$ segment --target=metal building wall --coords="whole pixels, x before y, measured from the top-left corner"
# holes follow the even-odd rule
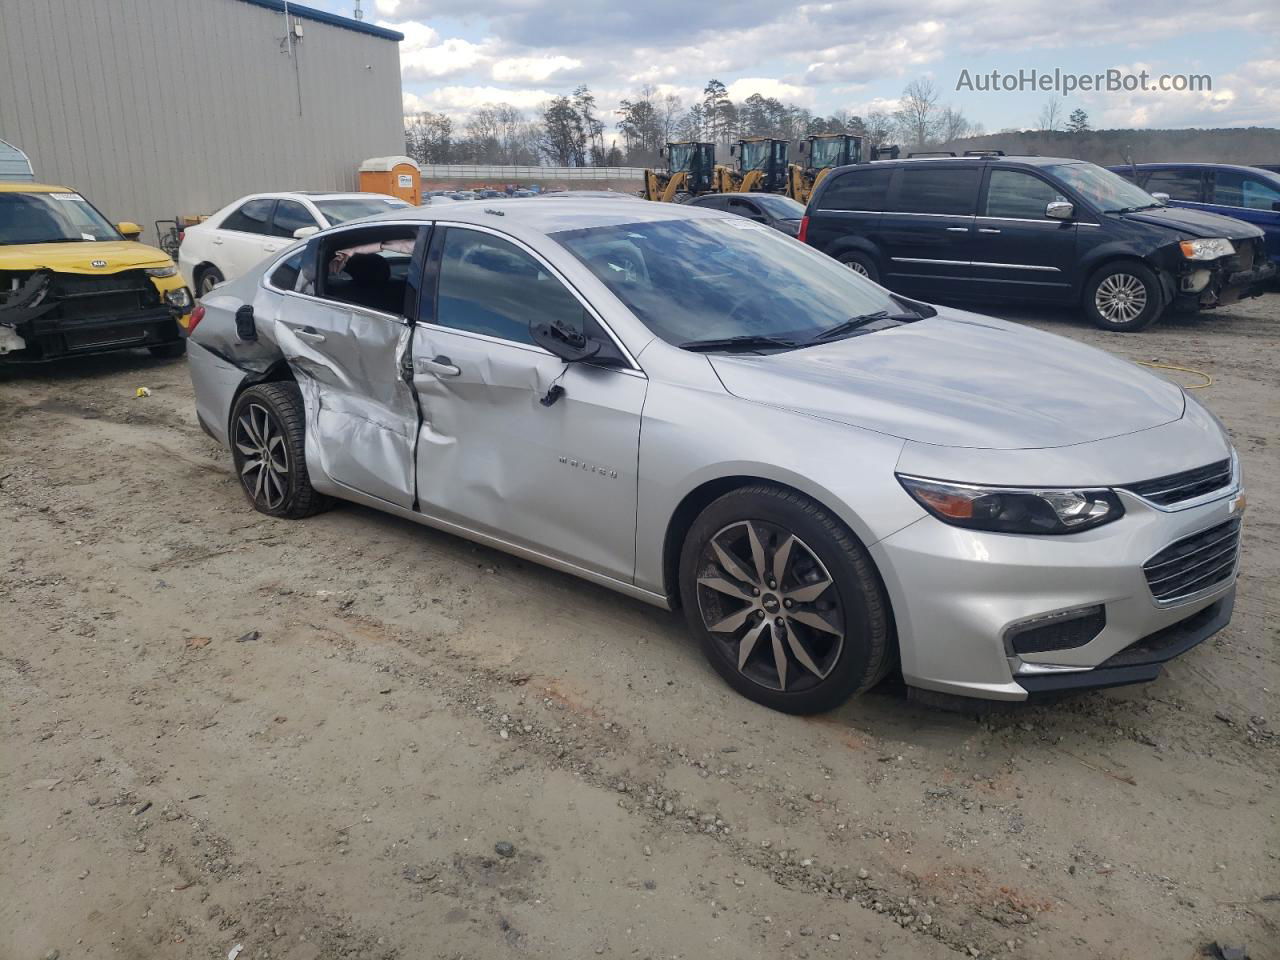
[[[0,0],[0,136],[27,152],[39,181],[72,185],[114,221],[133,220],[144,226],[143,241],[156,242],[153,221],[181,214],[210,213],[244,193],[281,189],[354,190],[360,160],[404,152],[398,42],[300,17],[304,37],[296,46],[298,71],[281,45],[287,33],[283,14],[244,0]]]

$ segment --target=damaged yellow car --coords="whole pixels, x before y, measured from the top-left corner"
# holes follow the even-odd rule
[[[185,330],[194,301],[171,258],[161,251],[136,241],[142,228],[127,222],[113,225],[83,196],[67,187],[16,181],[0,183],[0,360],[42,360],[142,347],[159,357],[177,357],[185,351]]]

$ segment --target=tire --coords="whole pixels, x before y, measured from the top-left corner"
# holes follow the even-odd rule
[[[195,279],[197,299],[205,297],[217,284],[224,282],[224,278],[220,271],[214,266],[209,266],[199,271]]]
[[[860,252],[850,252],[842,254],[838,257],[838,261],[852,270],[876,283],[880,283],[880,273],[874,260],[867,254]]]
[[[809,714],[829,710],[880,682],[894,661],[887,599],[870,557],[851,531],[822,507],[801,494],[769,483],[736,489],[709,504],[693,523],[681,549],[679,587],[687,623],[714,669],[739,693],[758,703],[786,713]],[[781,556],[782,579],[771,581]]]
[[[255,509],[270,516],[301,520],[331,507],[331,499],[317,492],[310,484],[305,461],[305,416],[300,392],[296,383],[286,381],[262,383],[248,387],[237,398],[232,411],[229,436],[236,473],[243,491]],[[258,455],[265,446],[272,454],[269,458]]]
[[[1095,325],[1102,329],[1117,332],[1137,332],[1143,330],[1159,317],[1165,306],[1159,281],[1151,269],[1136,261],[1118,261],[1103,266],[1090,277],[1083,294],[1083,306],[1086,314]]]
[[[165,359],[177,358],[183,356],[186,351],[186,340],[182,339],[177,341],[161,344],[151,345],[147,347],[153,357]]]

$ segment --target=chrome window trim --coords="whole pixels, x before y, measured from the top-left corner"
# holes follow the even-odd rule
[[[490,233],[517,246],[549,270],[571,293],[606,333],[628,362],[629,367],[611,367],[595,365],[599,369],[628,373],[647,379],[646,375],[634,357],[596,310],[571,283],[566,280],[561,272],[521,241],[502,232],[483,225],[452,221],[378,221],[379,225],[384,224],[428,229],[434,226],[455,227]],[[295,291],[281,289],[271,284],[269,278],[282,263],[297,251],[291,247],[279,255],[263,272],[260,285],[265,289],[280,295],[289,296],[331,307],[336,305],[354,310],[373,317],[391,320],[406,326],[410,325],[408,318]],[[423,325],[497,344],[515,346],[550,357],[554,355],[535,344],[527,344],[433,323]],[[350,229],[364,229],[373,224],[350,227]],[[336,232],[347,225],[331,228]]]
[[[969,213],[920,213],[904,211],[880,211],[881,215],[904,216],[914,216],[944,218],[966,218],[971,219],[975,218],[975,214]],[[842,211],[845,212],[873,212],[871,211]]]
[[[985,215],[978,215],[974,218],[978,220],[991,221],[1045,224],[1057,227],[1066,221],[1047,218],[1032,218],[1000,217]]]

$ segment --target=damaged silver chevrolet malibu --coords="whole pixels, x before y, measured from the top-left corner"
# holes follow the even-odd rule
[[[248,500],[269,516],[304,518],[341,497],[550,565],[684,615],[713,667],[740,693],[780,711],[826,710],[898,669],[912,688],[993,699],[1152,680],[1165,662],[1220,630],[1232,613],[1244,499],[1237,456],[1219,422],[1177,386],[1099,350],[987,317],[928,305],[893,294],[794,240],[744,219],[678,205],[511,199],[406,211],[321,232],[207,296],[193,318],[189,352],[200,423],[228,448]]]

